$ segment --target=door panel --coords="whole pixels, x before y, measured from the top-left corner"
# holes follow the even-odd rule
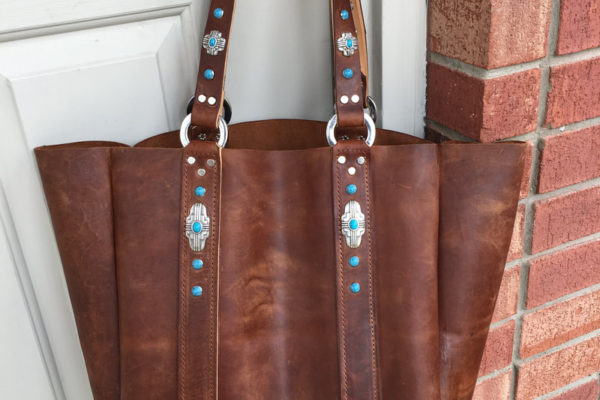
[[[0,351],[12,353],[0,354],[0,398],[74,399],[83,400],[92,398],[56,245],[32,149],[45,144],[98,139],[134,143],[151,135],[178,129],[195,86],[202,30],[208,9],[208,0],[169,1],[165,0],[0,0],[0,166],[0,248],[2,305],[0,309],[2,319],[16,322],[0,329]],[[329,4],[321,0],[240,0],[232,32],[226,93],[234,108],[233,122],[271,118],[329,119],[333,112]],[[389,2],[363,0],[369,40],[371,90],[381,109],[379,125],[422,135],[425,48],[423,39],[425,5],[411,1]],[[389,17],[399,12],[404,22],[402,26]],[[20,383],[27,377],[31,385]]]

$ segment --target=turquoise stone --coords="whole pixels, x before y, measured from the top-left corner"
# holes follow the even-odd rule
[[[222,18],[224,14],[224,10],[220,8],[216,8],[213,13],[213,15],[217,18]]]
[[[192,265],[194,269],[198,270],[202,269],[203,265],[203,261],[199,259],[194,259]]]
[[[346,68],[348,69],[344,69],[343,74],[343,76],[347,79],[351,79],[354,75],[354,73],[352,69],[350,68]]]
[[[352,39],[348,39],[347,38],[346,45],[348,48],[352,48],[353,47],[353,43]]]
[[[340,14],[342,19],[343,20],[347,20],[349,17],[349,12],[346,10],[342,10]]]
[[[215,47],[216,45],[216,39],[214,38],[210,38],[209,42],[209,46],[211,47]]]
[[[359,264],[359,258],[356,256],[354,256],[349,259],[349,263],[351,267],[357,267]]]
[[[194,286],[191,292],[194,297],[198,297],[202,295],[203,291],[202,287],[198,286]]]
[[[193,231],[196,233],[197,233],[201,232],[202,228],[202,226],[200,222],[194,222],[192,226]]]
[[[350,285],[350,289],[352,293],[359,293],[360,289],[360,284],[355,282]]]
[[[346,187],[346,192],[351,195],[355,194],[357,191],[357,186],[353,184],[351,184]]]
[[[213,79],[215,75],[214,70],[210,69],[206,69],[204,72],[204,76],[207,80],[211,80]]]
[[[198,186],[195,190],[195,194],[200,197],[204,196],[206,193],[206,189],[204,187],[200,186]]]
[[[349,225],[350,229],[355,230],[357,229],[359,225],[357,220],[356,219],[352,219],[351,221],[350,219]]]

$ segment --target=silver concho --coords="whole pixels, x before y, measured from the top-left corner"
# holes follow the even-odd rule
[[[207,214],[207,209],[202,203],[196,203],[191,207],[190,214],[186,219],[185,233],[189,240],[191,249],[196,252],[202,251],[205,247],[207,238],[209,237],[210,231],[210,219]]]
[[[358,48],[358,40],[350,33],[342,33],[341,37],[337,41],[337,46],[338,50],[342,52],[344,56],[349,56],[353,55]]]
[[[361,239],[366,230],[365,215],[361,212],[361,208],[359,203],[355,201],[349,201],[345,206],[345,211],[341,218],[341,233],[345,236],[347,245],[351,248],[358,248],[361,243]]]
[[[216,55],[225,49],[226,39],[222,37],[222,33],[218,31],[214,30],[208,34],[204,36],[202,44],[204,49],[205,49],[209,55]]]

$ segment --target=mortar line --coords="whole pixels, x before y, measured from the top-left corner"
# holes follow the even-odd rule
[[[597,381],[598,377],[594,374],[592,374],[562,387],[551,392],[535,398],[534,400],[548,400],[553,398],[558,395],[566,393],[578,387],[590,382]]]

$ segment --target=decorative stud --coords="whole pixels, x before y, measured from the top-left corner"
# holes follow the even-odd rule
[[[208,104],[212,106],[216,104],[216,98],[211,96],[211,97],[208,98]]]
[[[214,17],[218,19],[222,18],[224,14],[224,10],[221,8],[216,8],[213,13]]]
[[[191,208],[189,216],[186,219],[186,225],[185,230],[186,236],[189,240],[191,249],[196,252],[203,251],[210,233],[210,219],[207,214],[207,209],[202,203],[196,203]]]
[[[359,158],[358,156],[357,163],[360,165],[366,164],[365,163],[366,160],[365,157],[361,156]]]
[[[353,175],[352,176],[356,174],[356,168],[352,167],[348,168],[348,171],[347,171],[349,175]]]
[[[360,99],[359,95],[355,94],[353,96],[352,94],[351,101],[356,104],[360,101]]]
[[[214,78],[215,74],[214,70],[210,69],[206,69],[204,72],[204,75],[205,79],[210,80],[212,80]]]
[[[216,163],[217,162],[213,159],[208,159],[207,161],[207,165],[210,167],[214,167]]]
[[[195,190],[196,197],[197,196],[201,197],[204,196],[206,193],[206,189],[204,187],[200,186],[198,186]]]
[[[204,95],[202,94],[198,96],[198,100],[200,103],[204,103],[207,99],[208,98]]]
[[[347,68],[343,70],[343,74],[344,78],[349,79],[350,79],[354,76],[354,72],[351,68]]]
[[[346,157],[342,155],[338,157],[337,162],[340,164],[345,164],[346,162]]]
[[[342,19],[343,20],[347,20],[349,17],[349,12],[345,9],[341,11],[340,15]]]
[[[349,184],[346,188],[346,192],[351,195],[355,194],[357,191],[357,186],[354,184]]]
[[[359,203],[355,201],[349,201],[345,206],[344,213],[341,217],[341,233],[345,236],[347,245],[351,248],[358,248],[361,243],[361,239],[366,230],[365,215],[361,212],[361,208]]]
[[[194,259],[192,263],[192,265],[195,270],[199,270],[203,268],[203,261],[200,259]]]
[[[202,177],[202,176],[206,175],[206,170],[201,168],[200,169],[199,168],[197,172],[198,174],[198,175]]]
[[[350,287],[351,292],[357,294],[355,293],[359,293],[361,288],[360,289],[360,284],[356,282],[355,282],[351,284]]]
[[[359,258],[360,257],[354,256],[349,259],[349,265],[354,268],[358,266],[360,261]]]
[[[354,55],[354,53],[358,48],[358,40],[351,33],[347,32],[346,33],[342,33],[341,37],[337,41],[337,46],[338,50],[342,52],[344,56],[349,56]]]
[[[343,104],[347,104],[349,101],[349,97],[345,95],[344,95],[340,97],[340,102]]]
[[[218,31],[214,30],[208,34],[204,36],[203,41],[203,47],[209,55],[216,55],[225,49],[226,39],[222,38],[222,33]]]
[[[191,292],[194,297],[198,297],[202,295],[203,291],[202,287],[200,286],[194,286],[191,291]]]
[[[195,163],[196,159],[193,157],[191,156],[187,158],[187,160],[188,164],[193,165]]]

